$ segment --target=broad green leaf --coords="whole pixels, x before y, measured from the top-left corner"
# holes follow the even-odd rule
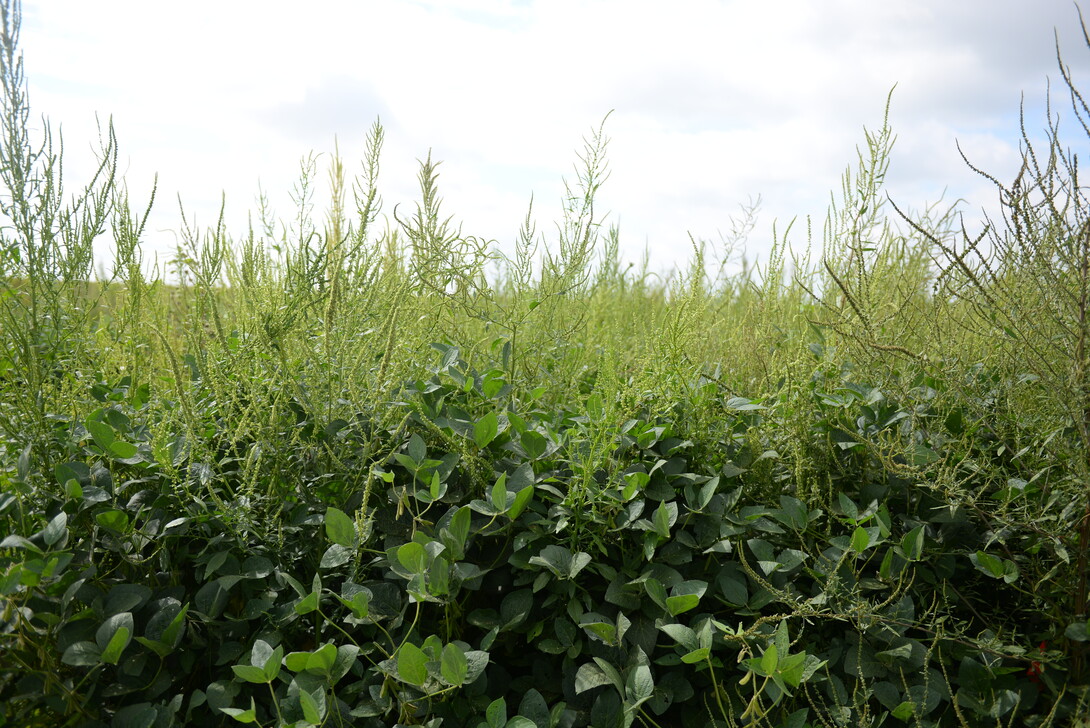
[[[517,493],[511,506],[507,511],[507,516],[513,520],[517,519],[532,499],[534,492],[534,487],[531,485],[524,488]]]
[[[654,689],[654,680],[650,668],[645,665],[638,665],[630,671],[626,683],[626,694],[629,699],[638,703],[648,699],[652,696]]]
[[[616,688],[619,693],[623,693],[624,689],[624,682],[619,671],[616,667],[601,657],[594,657],[594,661],[603,672],[609,679],[612,685]]]
[[[137,642],[150,650],[160,657],[165,657],[173,652],[173,648],[169,645],[160,641],[139,636],[133,637]]]
[[[67,515],[63,510],[53,517],[42,531],[42,537],[46,545],[51,547],[60,541],[66,532],[67,520]]]
[[[336,568],[349,562],[353,554],[353,549],[333,542],[324,553],[319,564],[319,568],[324,569]]]
[[[710,656],[710,648],[702,647],[687,653],[681,657],[682,662],[688,664],[692,664],[705,661]]]
[[[237,677],[247,682],[258,684],[270,682],[265,673],[260,667],[249,665],[233,665],[232,670]]]
[[[858,507],[845,493],[838,493],[838,503],[840,508],[852,523],[855,523],[859,517]]]
[[[544,566],[560,578],[567,578],[572,565],[572,554],[569,549],[553,544],[544,547],[538,555],[530,558],[528,563]]]
[[[329,674],[334,666],[338,655],[337,649],[335,645],[331,643],[327,643],[320,648],[306,654],[306,662],[303,670],[314,673]]]
[[[479,448],[484,448],[495,439],[498,433],[498,418],[495,412],[490,412],[473,424],[474,428],[473,437],[474,441]]]
[[[507,722],[507,712],[505,699],[501,697],[490,703],[486,710],[486,720],[489,728],[504,728]]]
[[[336,650],[336,659],[334,664],[329,673],[331,684],[334,684],[350,672],[356,662],[361,650],[357,645],[351,644],[338,646]]]
[[[350,598],[338,597],[341,602],[352,611],[354,617],[358,619],[365,619],[369,614],[369,604],[371,597],[370,592],[361,590],[352,594]]]
[[[574,579],[576,575],[591,563],[592,559],[589,554],[580,551],[573,555],[570,566],[568,576],[569,579]]]
[[[655,578],[649,576],[644,583],[645,590],[655,604],[664,610],[669,610],[667,604],[667,594],[662,584]]]
[[[108,451],[111,455],[120,459],[127,459],[131,458],[137,454],[139,448],[131,443],[119,440],[116,440],[109,445]]]
[[[858,526],[854,531],[850,543],[850,548],[857,553],[862,553],[870,546],[870,536],[865,528]]]
[[[892,711],[891,715],[899,720],[906,721],[914,714],[914,703],[906,701],[901,703]]]
[[[69,499],[78,501],[82,499],[83,495],[83,491],[82,487],[78,481],[74,479],[70,479],[64,482],[65,494]]]
[[[73,644],[66,648],[61,658],[63,663],[74,666],[93,666],[100,663],[102,651],[97,645],[89,641],[80,641]]]
[[[397,550],[397,558],[402,567],[411,573],[416,574],[423,574],[425,570],[427,559],[427,552],[422,544],[415,542],[411,542],[401,545]]]
[[[668,610],[672,616],[676,616],[685,612],[693,609],[698,606],[700,598],[694,594],[686,594],[666,597],[666,605]]]
[[[413,434],[406,448],[408,456],[418,465],[424,461],[426,457],[426,445],[421,437],[417,434]]]
[[[404,643],[397,652],[397,668],[400,679],[407,683],[418,687],[423,686],[427,678],[426,664],[428,659],[424,652],[418,647],[411,643]]]
[[[543,696],[535,688],[530,688],[523,696],[518,707],[518,715],[530,719],[537,728],[550,728],[558,724],[551,720],[550,710]]]
[[[1081,642],[1090,641],[1090,622],[1084,621],[1080,621],[1068,625],[1065,630],[1065,636],[1072,641]]]
[[[464,652],[455,644],[446,644],[443,649],[441,657],[441,673],[445,681],[450,685],[461,686],[465,681],[468,671],[468,664]]]
[[[131,641],[132,637],[131,629],[123,626],[118,628],[111,638],[102,652],[101,659],[102,663],[116,665],[119,661],[122,653]]]
[[[123,612],[107,618],[96,632],[96,643],[105,653],[109,644],[113,641],[119,631],[124,630],[126,638],[122,648],[127,645],[134,629],[134,620],[131,612]]]
[[[92,481],[90,470],[87,465],[81,462],[71,461],[57,465],[55,469],[55,475],[58,483],[66,484],[70,481],[75,481],[82,491],[82,486],[90,485]]]
[[[43,553],[41,549],[28,539],[22,536],[12,534],[4,538],[0,543],[0,549],[10,549],[23,548],[38,554]]]
[[[920,559],[922,555],[925,539],[924,529],[923,526],[918,526],[902,536],[901,545],[905,557],[911,561],[915,561]]]
[[[763,672],[767,675],[772,675],[775,671],[778,664],[778,658],[776,645],[774,644],[768,647],[760,659],[760,666]]]
[[[600,686],[610,684],[611,680],[596,664],[588,662],[580,667],[577,671],[575,679],[575,693],[579,694]]]
[[[237,721],[243,723],[251,723],[256,721],[256,709],[254,699],[251,697],[251,704],[250,708],[245,710],[226,707],[219,709],[224,713],[232,717]]]
[[[299,690],[299,703],[305,720],[309,723],[315,725],[321,725],[324,711],[321,711],[317,702],[306,690]]]
[[[263,668],[273,653],[273,648],[269,643],[262,639],[256,639],[251,649],[250,664],[259,668]]]
[[[656,533],[664,539],[670,538],[670,529],[676,521],[678,514],[678,507],[676,503],[672,502],[669,503],[663,502],[655,511],[652,517],[652,522]]]
[[[877,652],[876,656],[884,662],[888,663],[897,660],[906,660],[910,658],[912,654],[912,643],[908,642],[895,648],[883,651]]]
[[[806,667],[805,662],[808,656],[805,652],[799,652],[780,659],[777,671],[784,682],[793,687],[797,687],[801,684]],[[786,652],[779,652],[782,656]]]
[[[92,419],[88,419],[85,423],[85,427],[92,437],[96,445],[104,451],[109,451],[110,446],[116,439],[113,428],[104,422]]]
[[[664,624],[659,626],[659,629],[668,635],[688,651],[694,650],[698,648],[698,641],[695,631],[685,625],[677,624]]]
[[[979,571],[993,578],[1000,578],[1004,576],[1005,570],[1003,560],[995,556],[982,551],[978,551],[970,556],[970,560]]]
[[[119,510],[110,510],[96,514],[95,519],[98,524],[102,527],[117,532],[126,532],[129,522],[128,515]]]
[[[462,506],[451,519],[449,527],[450,533],[454,536],[461,548],[463,553],[466,545],[471,525],[472,511],[468,507]]]
[[[529,459],[532,460],[539,458],[545,453],[548,444],[546,438],[542,435],[535,431],[528,430],[520,436],[522,445]]]
[[[162,642],[174,648],[178,646],[184,633],[186,615],[190,606],[187,602],[180,610],[163,632],[161,638]]]
[[[666,607],[673,617],[697,607],[700,599],[707,590],[707,582],[692,580],[682,582],[671,589],[671,595],[666,600]]]
[[[505,728],[537,728],[535,722],[530,719],[523,716],[516,715],[507,722]]]
[[[281,669],[284,651],[282,646],[277,646],[272,652],[261,666],[264,672],[267,681],[271,682],[278,676]]]
[[[779,656],[784,657],[788,655],[790,647],[790,641],[789,632],[786,620],[781,620],[777,628],[774,641]]]
[[[356,544],[355,522],[346,514],[338,509],[330,507],[326,511],[324,520],[326,533],[331,542],[345,548],[353,548]]]
[[[483,673],[489,662],[489,653],[483,650],[471,650],[465,653],[468,665],[468,671],[466,680],[466,684],[471,684]]]
[[[597,621],[590,621],[579,624],[583,629],[607,644],[612,645],[616,642],[616,627],[609,623]]]
[[[166,706],[153,706],[147,702],[127,705],[116,712],[111,721],[111,728],[153,728],[161,716],[165,714],[167,710]],[[164,714],[159,714],[161,709]]]
[[[491,490],[490,498],[493,508],[498,512],[505,512],[507,505],[506,473],[501,473],[499,477]]]
[[[284,665],[289,671],[297,673],[306,671],[308,661],[311,653],[302,651],[288,653],[284,659]]]
[[[297,602],[293,610],[298,614],[303,615],[315,611],[319,605],[319,596],[316,591],[312,591]]]

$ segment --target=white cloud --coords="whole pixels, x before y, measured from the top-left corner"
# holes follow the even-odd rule
[[[890,121],[898,136],[889,181],[891,194],[911,208],[941,196],[969,199],[968,213],[994,201],[994,192],[960,162],[955,138],[974,161],[1005,179],[1017,164],[1017,105],[1025,90],[1031,130],[1041,129],[1046,76],[1057,82],[1053,27],[1076,77],[1090,79],[1090,52],[1084,46],[1075,10],[1066,0],[975,0],[878,3],[862,0],[754,2],[703,0],[670,4],[640,0],[457,0],[308,3],[197,0],[173,5],[133,1],[25,0],[23,42],[34,110],[61,124],[75,163],[94,136],[94,113],[114,115],[130,185],[138,195],[158,171],[162,188],[148,241],[151,250],[169,250],[178,225],[177,194],[204,225],[214,222],[222,189],[227,195],[229,228],[241,233],[260,182],[283,209],[301,158],[309,151],[331,152],[335,134],[351,171],[363,152],[364,133],[377,115],[388,128],[381,183],[388,207],[413,200],[417,157],[442,159],[440,191],[468,233],[512,241],[533,192],[541,232],[551,233],[560,211],[561,176],[569,178],[582,138],[613,108],[607,127],[613,175],[602,192],[602,206],[620,220],[625,253],[634,260],[647,244],[658,268],[685,261],[688,233],[714,239],[747,200],[759,194],[766,202],[751,254],[767,249],[773,218],[823,214],[829,193],[863,141],[863,126],[880,126],[885,96],[896,83]]]

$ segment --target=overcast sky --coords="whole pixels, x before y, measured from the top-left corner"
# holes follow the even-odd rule
[[[864,138],[863,127],[879,128],[887,94],[896,83],[890,120],[897,137],[887,188],[898,204],[916,209],[941,197],[967,200],[966,219],[974,222],[997,195],[958,158],[956,140],[976,164],[1008,179],[1018,162],[1017,115],[1024,92],[1030,129],[1041,130],[1046,83],[1055,85],[1054,105],[1072,122],[1056,66],[1055,29],[1068,66],[1090,86],[1090,51],[1084,45],[1075,5],[1067,0],[678,0],[444,0],[276,1],[24,0],[23,43],[32,109],[63,129],[70,176],[85,174],[96,138],[94,114],[113,117],[120,141],[122,166],[135,199],[145,198],[154,174],[159,174],[159,194],[147,239],[148,254],[174,248],[179,196],[202,227],[215,223],[221,192],[226,194],[228,228],[241,235],[261,184],[284,219],[292,217],[288,195],[307,152],[329,153],[336,137],[350,172],[360,169],[366,131],[378,116],[387,130],[380,181],[386,211],[415,199],[416,160],[431,152],[439,160],[445,209],[471,234],[512,244],[533,193],[538,230],[554,239],[565,178],[574,180],[573,164],[584,137],[605,118],[612,175],[600,194],[599,208],[620,225],[623,254],[637,260],[647,248],[657,269],[685,264],[689,235],[718,241],[745,202],[760,196],[764,204],[748,249],[751,258],[766,253],[774,222],[812,215],[819,231],[829,197]],[[804,225],[791,238],[805,244]]]

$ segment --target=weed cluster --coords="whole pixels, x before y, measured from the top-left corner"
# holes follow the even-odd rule
[[[958,228],[953,208],[889,216],[883,188],[893,137],[887,119],[867,139],[826,222],[819,258],[792,256],[784,233],[763,270],[730,271],[716,248],[694,240],[692,265],[665,278],[621,265],[619,235],[596,211],[595,195],[608,176],[604,122],[587,137],[554,241],[536,232],[531,203],[509,258],[464,231],[442,208],[436,161],[420,163],[420,203],[382,228],[378,185],[384,128],[373,124],[355,182],[337,152],[328,172],[333,204],[323,220],[312,215],[316,160],[303,162],[292,223],[281,226],[265,204],[244,236],[186,226],[168,270],[146,269],[139,250],[150,201],[136,212],[117,173],[117,140],[106,126],[98,170],[84,189],[66,196],[59,144],[30,138],[16,1],[0,1],[0,535],[0,725],[488,726],[867,726],[1086,725],[1087,561],[1090,542],[1090,229],[1076,158],[1062,147],[1053,114],[1045,150],[1025,141],[1025,168],[1010,185],[996,181],[1007,217],[975,237]],[[110,274],[94,278],[91,242],[107,234],[115,243]],[[1060,61],[1073,109],[1085,132],[1090,110]],[[736,225],[739,244],[754,227],[750,216]]]

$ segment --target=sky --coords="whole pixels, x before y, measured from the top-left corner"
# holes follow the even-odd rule
[[[351,175],[361,172],[367,130],[379,118],[386,132],[379,182],[384,214],[412,209],[420,158],[441,160],[439,186],[445,210],[466,234],[496,241],[499,250],[510,250],[533,196],[538,233],[555,242],[566,180],[574,184],[582,141],[605,120],[610,177],[599,192],[597,210],[619,227],[622,256],[632,262],[647,254],[656,270],[687,265],[690,237],[721,243],[745,206],[760,198],[760,210],[744,251],[750,261],[767,256],[774,230],[798,218],[788,240],[805,248],[807,215],[819,232],[830,198],[868,129],[879,129],[891,88],[890,124],[896,137],[886,190],[903,210],[961,200],[967,226],[977,228],[983,210],[995,213],[996,191],[962,162],[957,144],[975,164],[1007,181],[1019,163],[1018,111],[1024,97],[1030,133],[1044,129],[1046,88],[1052,82],[1054,106],[1076,149],[1079,141],[1057,67],[1056,41],[1077,81],[1090,82],[1090,58],[1075,5],[1067,0],[678,0],[310,0],[189,0],[183,4],[127,0],[23,0],[22,44],[34,123],[43,115],[64,137],[68,183],[85,179],[94,161],[97,119],[112,118],[120,143],[120,163],[134,202],[146,199],[157,173],[158,193],[145,238],[145,259],[170,255],[178,243],[179,202],[200,229],[214,224],[225,198],[227,231],[240,238],[263,189],[281,220],[293,218],[291,195],[303,158],[317,153],[320,188],[335,141]]]

